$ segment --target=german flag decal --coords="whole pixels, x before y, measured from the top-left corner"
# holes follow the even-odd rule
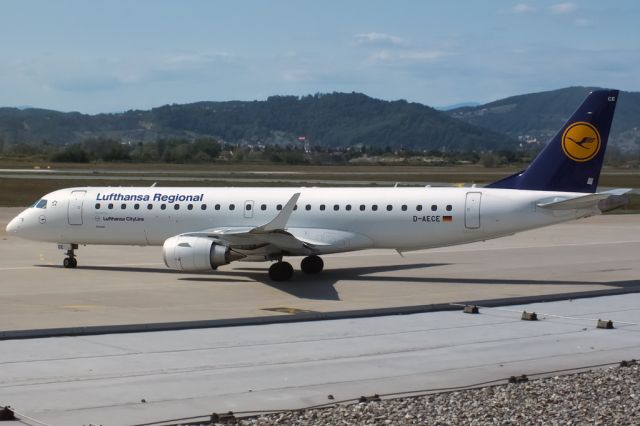
[[[443,216],[443,222],[452,222],[452,216]]]

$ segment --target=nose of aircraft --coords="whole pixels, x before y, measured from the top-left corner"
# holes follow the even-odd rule
[[[19,230],[24,220],[21,216],[17,216],[10,221],[6,227],[6,233],[11,234],[16,234]]]

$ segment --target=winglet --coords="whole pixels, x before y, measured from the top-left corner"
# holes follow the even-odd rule
[[[261,226],[254,228],[249,232],[254,233],[269,232],[279,230],[284,230],[289,219],[298,200],[300,193],[295,193],[285,205],[275,218],[269,222]]]

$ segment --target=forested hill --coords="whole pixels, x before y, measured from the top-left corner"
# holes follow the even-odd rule
[[[264,144],[277,143],[295,143],[303,137],[308,143],[324,146],[355,146],[360,144],[378,148],[390,148],[453,150],[481,150],[502,148],[515,145],[516,141],[508,136],[472,125],[424,105],[402,101],[383,101],[356,93],[334,93],[303,96],[273,96],[264,101],[199,102],[191,104],[163,106],[146,111],[135,110],[122,113],[90,115],[35,109],[0,108],[0,139],[9,144],[46,141],[52,144],[66,144],[79,142],[91,138],[103,137],[130,142],[151,141],[163,138],[193,138],[209,136],[231,143]]]
[[[584,87],[572,87],[557,90],[516,96],[477,106],[459,108],[448,111],[451,116],[472,124],[509,135],[516,138],[527,139],[535,138],[542,142],[546,142],[555,133],[577,108],[587,95],[594,88]],[[611,143],[637,152],[640,148],[640,92],[621,92],[611,131]]]

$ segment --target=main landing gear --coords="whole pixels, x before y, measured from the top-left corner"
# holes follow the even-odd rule
[[[272,281],[286,281],[292,278],[293,272],[293,266],[289,263],[281,260],[271,265],[269,269],[269,276]],[[318,255],[312,255],[304,258],[301,263],[301,270],[306,274],[315,274],[319,273],[323,270],[324,264],[323,260]]]
[[[271,265],[269,269],[269,276],[271,280],[276,281],[287,281],[292,277],[293,273],[293,268],[291,264],[283,261],[279,261]]]
[[[64,268],[77,268],[77,260],[75,256],[75,250],[78,249],[78,244],[59,244],[58,247],[60,249],[66,250],[66,256],[63,261]]]
[[[315,274],[319,273],[323,270],[324,264],[323,260],[319,256],[315,255],[311,255],[304,258],[301,262],[301,269],[304,273],[309,274]]]

